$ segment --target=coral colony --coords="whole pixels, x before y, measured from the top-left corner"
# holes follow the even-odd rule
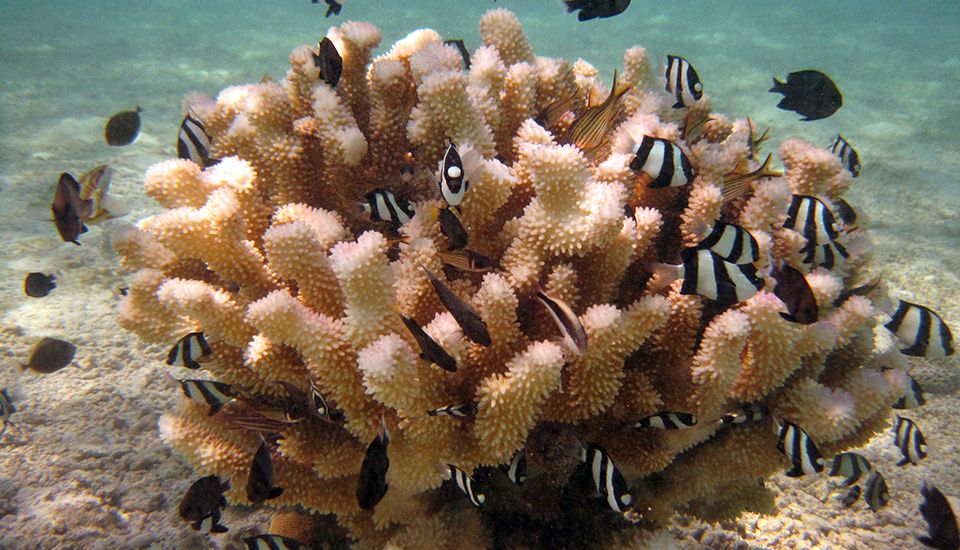
[[[661,70],[641,46],[626,50],[616,86],[599,80],[615,68],[535,56],[514,14],[498,8],[480,19],[482,42],[465,73],[460,52],[432,30],[417,30],[376,58],[381,32],[369,23],[347,22],[327,34],[341,60],[304,45],[292,51],[286,78],[227,88],[215,99],[188,95],[181,157],[152,166],[145,178],[146,193],[166,208],[114,240],[125,266],[136,271],[120,312],[120,323],[146,341],[172,347],[173,369],[228,386],[190,382],[183,407],[160,418],[161,436],[203,475],[231,481],[227,501],[275,507],[282,524],[332,519],[361,547],[479,547],[593,540],[600,546],[642,539],[677,512],[715,519],[769,508],[772,499],[757,477],[821,471],[825,460],[805,452],[811,446],[825,457],[863,443],[889,423],[891,405],[911,388],[905,361],[895,350],[879,356],[872,350],[877,300],[852,290],[864,281],[869,237],[835,221],[830,211],[854,180],[835,154],[796,139],[779,147],[785,174],[769,171],[753,123],[710,112],[709,96],[681,100],[665,90]],[[794,286],[814,295],[813,318],[797,323]],[[929,336],[932,351],[951,351],[946,324]],[[775,294],[777,275],[788,268],[803,275]],[[319,72],[343,68],[334,88]],[[205,518],[220,518],[215,505]]]

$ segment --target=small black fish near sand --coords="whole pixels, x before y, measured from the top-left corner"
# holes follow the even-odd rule
[[[390,439],[384,419],[381,417],[381,424],[377,436],[372,440],[367,449],[361,467],[356,494],[358,505],[365,510],[372,510],[384,496],[388,488],[386,476],[390,464],[387,450]]]
[[[928,526],[928,536],[917,536],[917,540],[926,546],[940,550],[960,550],[960,533],[955,515],[946,497],[931,483],[924,481],[921,488],[921,494],[924,500],[918,508]]]
[[[808,325],[817,322],[819,314],[819,308],[814,294],[803,273],[788,265],[784,264],[778,268],[774,267],[772,275],[777,282],[773,292],[784,304],[787,308],[787,313],[780,312],[781,317],[790,322]]]
[[[24,370],[28,369],[38,373],[49,374],[61,370],[72,363],[77,349],[75,345],[67,341],[49,337],[43,337],[33,348],[26,364],[20,365]]]
[[[56,277],[53,275],[48,275],[38,272],[31,272],[26,277],[24,283],[24,291],[27,296],[38,298],[47,296],[51,291],[57,287],[55,281]]]
[[[298,550],[303,547],[298,540],[275,534],[263,534],[242,539],[248,550]]]
[[[342,8],[342,3],[335,0],[322,0],[323,2],[327,4],[328,8],[326,12],[325,17],[329,17],[332,15],[339,15]],[[312,0],[312,4],[320,4],[321,0]]]
[[[80,184],[70,173],[62,173],[59,179],[51,208],[53,213],[55,225],[61,237],[64,242],[71,242],[79,246],[77,239],[80,234],[87,232],[87,228],[82,222],[81,217],[85,209],[80,197]]]
[[[449,372],[457,372],[457,363],[455,358],[450,355],[447,351],[428,334],[424,330],[416,321],[410,318],[400,315],[401,319],[417,342],[421,350],[420,357],[425,360],[428,361]]]
[[[464,43],[463,39],[449,39],[442,42],[445,44],[456,48],[462,57],[464,64],[464,69],[468,71],[471,67],[470,54]]]
[[[452,290],[427,269],[423,268],[442,303],[452,315],[467,337],[474,342],[483,346],[488,346],[492,343],[486,324],[476,310],[468,303],[455,294]]]
[[[108,145],[115,146],[126,146],[134,142],[140,133],[142,108],[138,105],[134,111],[124,111],[113,115],[108,121],[105,128],[105,138]]]
[[[468,242],[468,235],[459,218],[452,212],[450,208],[443,208],[438,210],[438,216],[441,232],[450,242],[447,250],[458,250],[467,246]]]
[[[842,94],[833,81],[824,73],[814,70],[803,70],[788,74],[786,83],[773,78],[773,86],[769,91],[773,93],[781,93],[784,97],[776,106],[781,109],[793,111],[804,116],[803,121],[811,121],[826,118],[835,113],[843,105]]]
[[[1,436],[6,430],[10,422],[10,416],[16,412],[16,410],[6,388],[0,390],[0,421],[3,425],[0,431]]]
[[[619,14],[626,10],[630,4],[630,0],[563,0],[568,14],[569,13],[579,10],[578,17],[578,21],[585,21],[597,18],[608,18]]]
[[[187,521],[193,522],[192,526],[193,530],[216,533],[222,533],[228,530],[225,526],[219,525],[220,511],[226,504],[226,498],[222,494],[230,488],[230,481],[221,482],[217,475],[211,475],[197,479],[188,489],[181,501],[178,510],[180,517]]]
[[[333,43],[328,37],[324,37],[318,44],[318,52],[313,55],[315,67],[320,71],[320,80],[326,83],[335,88],[342,75],[343,61],[341,56]]]
[[[267,441],[263,441],[256,451],[251,467],[246,486],[246,492],[248,497],[253,503],[258,504],[264,501],[278,497],[283,493],[284,489],[273,485],[273,467],[271,453],[266,442]]]

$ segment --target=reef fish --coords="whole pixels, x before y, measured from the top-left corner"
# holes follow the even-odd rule
[[[8,390],[5,388],[0,391],[0,421],[3,425],[0,431],[0,435],[4,434],[10,422],[10,418],[16,411],[11,398],[8,393]]]
[[[845,494],[841,501],[842,506],[845,508],[850,508],[860,498],[862,489],[859,485],[855,485]]]
[[[247,550],[297,550],[303,547],[298,540],[275,534],[262,534],[253,537],[249,537],[242,539],[246,546]]]
[[[832,477],[841,476],[845,479],[841,482],[848,487],[854,485],[858,480],[872,470],[872,468],[868,460],[860,454],[853,452],[843,452],[835,455],[832,461],[831,468],[828,475]]]
[[[441,176],[439,182],[439,189],[444,200],[451,206],[459,206],[469,186],[469,182],[465,178],[462,160],[452,139],[441,161]]]
[[[784,96],[776,107],[781,109],[793,111],[803,116],[802,121],[811,121],[825,118],[831,116],[841,107],[843,102],[841,93],[834,82],[824,73],[814,70],[803,70],[788,74],[786,82],[782,82],[774,78],[772,87],[769,91],[773,93],[779,93]]]
[[[789,421],[785,421],[779,425],[777,448],[780,452],[786,455],[792,464],[792,468],[785,474],[790,477],[798,477],[807,474],[814,474],[823,471],[825,463],[816,445],[804,430]]]
[[[59,179],[51,208],[53,213],[55,225],[63,241],[80,245],[77,239],[80,234],[87,232],[87,228],[82,222],[81,217],[86,208],[80,198],[80,184],[70,173],[62,173]]]
[[[470,53],[464,43],[463,39],[449,39],[443,41],[443,43],[456,48],[461,56],[466,71],[469,71],[471,66],[470,57]]]
[[[203,169],[212,164],[210,156],[211,140],[205,129],[203,123],[188,113],[183,119],[180,125],[177,144],[178,158],[192,161]]]
[[[476,410],[476,406],[472,403],[466,403],[464,404],[450,405],[426,411],[429,416],[453,416],[463,418],[475,416]]]
[[[329,17],[332,15],[339,15],[342,8],[342,3],[336,0],[311,0],[313,4],[319,4],[322,2],[326,3],[328,7],[326,12],[325,17]]]
[[[327,83],[332,87],[336,87],[342,75],[342,58],[333,43],[328,37],[324,37],[318,44],[317,53],[312,54],[315,66],[318,70],[320,80]]]
[[[24,370],[28,369],[38,373],[47,374],[61,370],[72,363],[76,353],[76,346],[68,341],[49,337],[43,337],[33,347],[26,364],[21,365]]]
[[[703,94],[703,86],[695,69],[685,58],[673,55],[668,55],[668,61],[665,69],[666,89],[675,99],[674,109],[678,109],[688,107],[700,100]]]
[[[923,435],[916,423],[909,419],[895,415],[893,429],[894,435],[894,443],[902,453],[903,457],[896,465],[902,466],[908,463],[917,464],[927,456],[927,446]]]
[[[55,281],[56,277],[53,275],[48,275],[38,272],[31,272],[26,277],[24,281],[24,291],[27,296],[37,298],[44,297],[48,295],[51,291],[57,287]]]
[[[631,0],[563,0],[568,14],[578,10],[577,17],[579,21],[585,21],[597,18],[608,18],[619,14],[626,10],[629,5]]]
[[[881,473],[877,471],[873,471],[869,475],[865,484],[866,489],[864,495],[864,499],[871,510],[875,512],[884,507],[889,503],[890,497],[889,490]]]
[[[806,253],[802,262],[832,269],[836,262],[837,257],[847,258],[848,254],[845,248],[835,240],[839,235],[838,225],[832,211],[821,201],[815,197],[806,195],[794,195],[791,202],[783,227],[797,231],[808,241],[799,252]]]
[[[636,172],[641,172],[651,178],[648,188],[659,188],[683,186],[691,182],[695,176],[689,159],[678,146],[664,139],[644,135],[640,143],[634,145],[632,152],[634,155],[629,164],[630,169]]]
[[[138,104],[135,110],[119,112],[110,117],[105,127],[105,138],[107,143],[112,146],[123,146],[131,144],[138,137],[141,126],[141,118],[140,114],[142,110]]]
[[[751,233],[742,227],[737,225],[720,221],[715,221],[711,228],[704,221],[694,225],[693,232],[702,238],[695,248],[702,249],[709,249],[726,261],[736,264],[747,264],[755,262],[759,257],[759,245]]]
[[[475,481],[467,472],[452,464],[448,464],[451,476],[460,490],[467,496],[472,504],[477,508],[482,509],[485,502],[485,495],[477,491],[474,485]]]
[[[579,355],[586,352],[588,344],[588,336],[581,322],[570,306],[563,301],[552,297],[538,289],[537,294],[538,300],[543,304],[560,330],[570,349]]]
[[[468,250],[459,250],[455,251],[438,251],[438,256],[443,263],[461,270],[471,272],[485,272],[492,269],[492,263],[489,258],[478,253]]]
[[[895,409],[913,409],[923,405],[926,403],[923,391],[916,380],[907,374],[909,382],[908,387],[902,396],[898,398],[896,402],[891,407]]]
[[[236,393],[229,384],[210,380],[188,379],[178,380],[185,397],[198,402],[207,404],[209,407],[208,415],[216,414],[224,405],[235,397]]]
[[[925,306],[900,300],[891,320],[883,326],[895,335],[908,346],[899,350],[903,355],[931,358],[940,358],[952,355],[955,351],[953,344],[953,337],[949,327],[937,313]]]
[[[836,199],[834,202],[837,216],[842,224],[842,231],[849,233],[858,229],[857,221],[858,217],[857,213],[847,201],[843,199]]]
[[[387,450],[390,439],[384,418],[381,416],[381,423],[378,433],[368,446],[361,467],[356,494],[358,505],[365,510],[372,510],[386,494],[388,487],[386,476],[390,463]]]
[[[509,464],[500,465],[500,468],[512,482],[518,486],[522,486],[526,479],[526,450],[522,447],[514,455]]]
[[[803,273],[788,265],[784,264],[778,267],[774,266],[770,273],[776,282],[773,293],[783,302],[787,309],[786,313],[780,311],[780,316],[787,321],[807,325],[815,323],[819,316],[819,307],[816,298]]]
[[[859,156],[856,150],[838,133],[831,148],[831,152],[835,154],[840,160],[842,165],[851,173],[852,177],[858,177],[861,170],[861,166]]]
[[[630,84],[621,84],[618,79],[618,71],[615,70],[614,77],[610,92],[605,100],[599,105],[589,106],[583,114],[577,117],[569,129],[566,141],[576,146],[589,155],[593,154],[606,144],[614,121],[620,110],[618,101],[630,88]]]
[[[442,282],[430,271],[424,267],[424,270],[442,303],[454,318],[467,337],[474,342],[483,346],[488,346],[492,343],[486,324],[476,310],[468,303],[455,294],[449,287]]]
[[[684,412],[661,412],[642,419],[632,426],[636,429],[647,427],[663,430],[672,430],[689,428],[697,424],[697,419],[693,414]]]
[[[628,492],[628,488],[625,480],[606,451],[594,443],[589,443],[587,448],[581,450],[581,459],[589,468],[597,492],[611,509],[617,512],[624,512],[631,505],[633,500],[632,495]]]
[[[182,337],[172,348],[167,355],[166,364],[172,366],[182,366],[192,369],[198,369],[201,367],[200,363],[209,359],[212,355],[212,350],[204,336],[204,332],[192,332]]]
[[[420,357],[425,360],[430,362],[447,371],[452,372],[457,372],[457,361],[417,323],[413,319],[400,315],[401,319],[411,334],[417,342],[421,350]]]
[[[757,403],[744,403],[739,405],[736,409],[721,416],[719,420],[720,424],[742,424],[748,422],[757,422],[768,416],[769,410],[763,404]]]
[[[231,488],[229,480],[222,483],[217,475],[211,475],[198,479],[190,486],[179,504],[178,512],[181,518],[187,521],[193,522],[192,529],[209,533],[217,533],[226,532],[227,528],[219,524],[220,510],[226,506],[226,499],[223,493]]]
[[[271,452],[266,441],[262,441],[255,454],[251,465],[246,486],[246,493],[251,502],[258,504],[264,501],[278,497],[283,493],[284,489],[273,485],[273,466]]]
[[[755,266],[751,264],[737,265],[726,261],[709,250],[703,249],[682,249],[681,254],[682,265],[654,264],[653,270],[661,278],[657,286],[661,288],[678,279],[683,279],[680,293],[686,295],[697,294],[716,301],[722,305],[731,305],[745,300],[751,297],[763,287],[763,279],[758,274]]]
[[[449,243],[448,250],[457,250],[466,247],[468,243],[468,235],[459,218],[450,208],[442,208],[437,211],[441,232],[448,239]]]
[[[364,196],[365,201],[360,205],[364,212],[368,214],[370,222],[388,222],[395,229],[408,222],[415,214],[412,204],[404,198],[396,195],[388,189],[378,188],[369,192]]]
[[[927,524],[928,535],[918,536],[917,540],[926,546],[940,550],[955,550],[960,549],[960,533],[955,515],[946,497],[931,483],[924,480],[920,490],[924,501],[919,505],[919,510]]]

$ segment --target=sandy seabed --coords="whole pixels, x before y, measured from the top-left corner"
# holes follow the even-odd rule
[[[157,210],[141,189],[143,171],[151,164],[173,155],[180,97],[195,88],[212,94],[229,84],[258,79],[265,70],[281,77],[287,52],[296,44],[313,41],[329,23],[301,3],[282,2],[283,9],[306,14],[276,39],[283,13],[232,13],[236,45],[191,31],[171,2],[162,13],[146,4],[132,14],[126,4],[103,2],[75,14],[66,2],[35,4],[11,1],[0,4],[0,62],[2,66],[0,131],[0,387],[9,387],[18,411],[0,442],[0,548],[207,548],[212,544],[176,516],[176,505],[195,475],[157,438],[156,419],[183,399],[162,361],[167,349],[145,345],[118,327],[114,318],[125,276],[110,245],[109,232]],[[924,22],[894,36],[882,21],[868,21],[838,38],[823,30],[804,38],[803,31],[762,33],[767,22],[744,14],[737,24],[755,26],[728,40],[718,37],[727,18],[714,30],[690,24],[682,11],[646,13],[638,6],[609,24],[618,29],[641,28],[608,48],[598,43],[597,26],[581,25],[559,13],[540,14],[509,2],[498,2],[518,10],[538,53],[614,65],[624,48],[638,42],[658,55],[675,46],[695,59],[719,110],[733,117],[748,115],[774,128],[776,140],[795,135],[826,146],[839,124],[861,153],[865,168],[850,196],[863,210],[876,245],[875,268],[898,294],[932,306],[960,328],[960,229],[956,186],[959,108],[955,99],[960,59],[940,55],[921,34],[937,32]],[[735,521],[711,525],[679,519],[671,529],[682,548],[921,548],[914,538],[924,527],[917,511],[921,479],[932,479],[949,497],[960,495],[960,429],[954,418],[960,409],[958,360],[931,363],[917,359],[914,374],[931,395],[927,405],[907,415],[919,421],[931,450],[921,465],[896,468],[899,455],[889,431],[878,434],[862,452],[885,476],[893,498],[889,507],[875,514],[858,503],[852,511],[821,501],[824,481],[776,476],[767,483],[778,491],[776,516],[745,515]],[[809,63],[813,55],[796,53],[806,40],[818,40],[832,51],[828,57],[842,75],[848,104],[830,124],[804,125],[774,107],[776,101],[765,94],[772,58],[787,69]],[[130,215],[91,228],[78,246],[60,241],[48,216],[52,190],[60,171],[79,173],[105,161],[116,169],[110,193],[130,206]],[[47,335],[67,338],[79,346],[76,365],[50,375],[25,374],[18,368],[35,340]],[[145,107],[143,132],[133,146],[111,150],[102,141],[103,123],[111,113],[139,103]],[[386,45],[418,26],[459,28],[432,9],[419,19],[401,11],[369,15],[358,7],[355,16],[383,24]],[[267,527],[268,512],[230,506],[223,517],[231,532],[211,539],[222,547],[241,547],[240,540]],[[29,270],[57,274],[58,289],[43,299],[23,296],[23,278]],[[476,17],[489,6],[479,1],[463,19],[461,35],[476,46]],[[226,25],[215,12],[196,14],[188,23],[204,30]],[[585,52],[569,52],[555,35],[556,25],[566,25]],[[928,17],[957,21],[957,8]],[[118,18],[114,28],[100,29],[111,16]],[[718,74],[725,61],[730,73]]]

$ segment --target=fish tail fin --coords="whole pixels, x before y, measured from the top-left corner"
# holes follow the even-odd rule
[[[583,9],[583,0],[561,0],[561,4],[565,6],[567,13],[570,13],[579,9]]]
[[[228,531],[227,527],[221,524],[217,524],[211,529],[211,533],[223,533]]]
[[[690,223],[689,231],[696,236],[698,240],[702,240],[708,236],[711,232],[712,226],[703,219],[699,218]]]
[[[267,495],[267,499],[272,499],[278,497],[282,495],[284,491],[284,489],[279,487],[273,487],[270,491],[268,497]]]
[[[647,290],[654,293],[658,292],[671,284],[676,280],[681,277],[681,273],[682,265],[675,265],[660,263],[659,262],[651,264],[650,269],[652,276],[647,285]]]
[[[784,90],[785,83],[781,81],[774,77],[773,80],[773,86],[769,90],[769,92],[774,93],[780,93]]]

